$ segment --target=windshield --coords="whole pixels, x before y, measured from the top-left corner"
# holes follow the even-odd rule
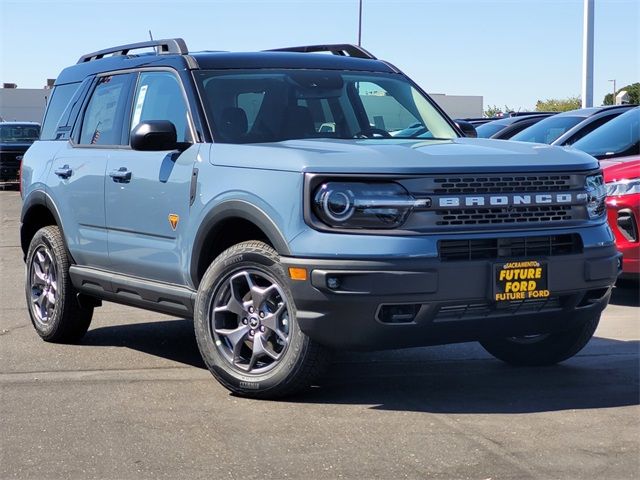
[[[450,139],[458,136],[455,130],[430,102],[403,77],[395,74],[324,70],[261,70],[204,71],[196,74],[216,141],[226,143],[256,143],[307,138],[355,139],[366,138],[388,139],[393,138]]]
[[[640,108],[635,108],[615,118],[587,135],[573,144],[575,148],[579,149],[599,158],[610,158],[629,155],[640,154]]]
[[[510,138],[511,140],[518,141],[532,142],[550,144],[569,130],[585,119],[583,117],[565,116],[553,116],[540,121]]]
[[[476,127],[477,134],[478,138],[489,138],[500,131],[505,128],[505,125],[498,123],[497,125],[493,122],[489,122]]]
[[[25,124],[24,125],[18,124],[0,124],[0,141],[3,143],[31,143],[39,138],[40,130],[39,125]]]

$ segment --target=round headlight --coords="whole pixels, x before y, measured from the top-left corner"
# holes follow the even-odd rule
[[[322,204],[324,212],[330,219],[341,222],[347,220],[353,213],[353,194],[349,191],[329,190],[323,193]]]

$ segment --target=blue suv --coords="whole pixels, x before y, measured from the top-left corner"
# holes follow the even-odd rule
[[[26,298],[32,323],[44,341],[78,342],[88,329],[94,309],[105,300],[193,319],[200,353],[211,372],[227,389],[241,395],[268,399],[289,394],[310,385],[328,361],[330,349],[384,349],[478,340],[495,357],[516,365],[553,364],[575,355],[591,338],[620,269],[620,258],[605,217],[603,178],[597,160],[586,154],[543,145],[465,138],[453,121],[414,83],[396,67],[353,45],[319,45],[251,53],[189,52],[180,38],[114,47],[86,55],[60,73],[48,105],[41,135],[23,158],[21,240],[26,262]]]

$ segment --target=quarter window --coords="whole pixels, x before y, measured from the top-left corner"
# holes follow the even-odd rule
[[[85,145],[120,145],[122,136],[122,122],[128,97],[128,87],[130,80],[130,75],[113,75],[99,78],[98,83],[89,102],[84,116],[79,143]]]

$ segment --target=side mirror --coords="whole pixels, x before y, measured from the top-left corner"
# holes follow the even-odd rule
[[[149,120],[138,124],[131,133],[130,144],[132,149],[143,151],[154,151],[173,150],[178,148],[176,129],[172,122],[165,120]]]
[[[461,130],[465,137],[473,138],[477,138],[477,132],[474,126],[470,123],[466,121],[460,120],[456,120],[455,122],[459,129]]]

